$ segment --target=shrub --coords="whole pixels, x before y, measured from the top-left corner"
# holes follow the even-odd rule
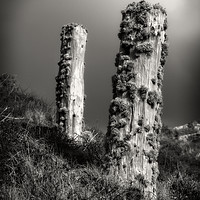
[[[187,175],[187,174],[176,171],[171,175],[170,175],[166,181],[157,184],[159,185],[158,198],[160,200],[169,200],[173,199],[184,200],[196,200],[200,199],[200,183],[195,180],[190,176]]]

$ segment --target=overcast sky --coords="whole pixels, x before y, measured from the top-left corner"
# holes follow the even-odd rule
[[[88,124],[96,126],[101,129],[105,130],[108,123],[108,110],[112,96],[111,77],[116,71],[114,64],[115,57],[119,49],[119,40],[117,36],[121,19],[121,10],[125,8],[128,4],[133,2],[130,0],[25,0],[0,0],[0,54],[1,62],[0,73],[7,72],[17,74],[21,86],[26,89],[27,88],[35,94],[50,102],[55,102],[55,77],[58,72],[58,67],[60,43],[60,34],[62,25],[72,22],[76,22],[84,25],[88,30],[88,40],[86,52],[85,87],[85,92],[87,96],[85,112],[85,119]],[[169,55],[165,71],[163,91],[164,101],[164,109],[163,122],[170,126],[176,126],[200,118],[200,55],[200,0],[149,0],[150,3],[159,3],[167,9],[169,25],[168,33],[170,44]]]

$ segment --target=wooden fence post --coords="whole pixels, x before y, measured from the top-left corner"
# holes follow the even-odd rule
[[[138,3],[133,3],[128,5],[126,9],[122,11],[122,21],[120,27],[119,39],[121,40],[119,52],[116,57],[116,61],[117,73],[112,77],[113,89],[113,99],[111,102],[109,113],[109,121],[106,139],[106,146],[108,161],[108,172],[118,177],[123,182],[135,183],[144,193],[146,200],[156,199],[156,182],[158,174],[158,168],[157,159],[159,147],[159,134],[162,126],[161,119],[162,108],[163,104],[161,91],[163,79],[163,69],[168,51],[167,38],[166,32],[167,26],[166,12],[159,4],[151,5],[143,0]]]
[[[59,70],[58,75],[56,78],[57,83],[56,92],[57,116],[57,122],[61,130],[67,137],[76,141],[81,142],[82,140],[81,136],[83,123],[84,99],[84,60],[86,47],[87,37],[87,30],[80,25],[72,23],[62,27],[61,40],[61,53],[59,65]]]

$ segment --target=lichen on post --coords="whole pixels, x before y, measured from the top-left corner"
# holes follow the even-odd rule
[[[118,177],[123,182],[132,183],[140,188],[144,193],[145,199],[156,199],[156,182],[158,174],[158,168],[157,159],[159,147],[159,135],[162,124],[161,121],[161,112],[163,104],[161,91],[162,87],[164,66],[166,61],[166,57],[168,53],[167,37],[166,32],[167,26],[166,11],[158,4],[152,5],[144,1],[137,3],[133,3],[128,5],[126,9],[122,11],[122,21],[120,27],[120,33],[118,34],[120,41],[120,47],[119,52],[116,57],[115,64],[117,68],[117,73],[112,77],[113,87],[113,99],[110,106],[109,113],[109,122],[106,136],[107,166],[108,172]]]
[[[85,66],[84,61],[86,47],[87,37],[87,30],[81,25],[71,23],[62,27],[61,38],[60,60],[58,64],[59,68],[58,76],[56,78],[57,85],[56,88],[56,94],[57,116],[57,121],[60,131],[66,136],[74,141],[81,142],[82,140],[81,136],[83,124],[84,98],[85,97],[84,90],[84,70]]]

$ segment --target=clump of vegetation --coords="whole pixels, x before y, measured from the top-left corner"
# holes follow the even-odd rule
[[[144,155],[148,158],[148,162],[151,163],[155,163],[153,162],[157,161],[157,151],[155,150],[150,150],[149,152],[145,151],[144,150]]]
[[[165,15],[167,15],[166,10],[158,3],[154,5],[153,6],[154,9],[158,9]]]
[[[157,103],[158,97],[158,96],[156,91],[152,91],[148,92],[148,94],[147,103],[151,106],[152,110],[154,108],[156,103]]]
[[[145,131],[148,132],[150,131],[150,126],[148,125],[147,124],[144,128]]]
[[[147,180],[145,180],[143,175],[142,174],[138,174],[135,178],[139,183],[140,184],[141,184],[145,187],[147,187],[148,184]]]
[[[138,90],[138,92],[140,96],[140,98],[144,101],[146,99],[148,88],[144,87],[146,86],[141,86]]]
[[[156,84],[156,80],[157,79],[153,78],[151,80],[154,86]]]
[[[123,112],[129,109],[129,105],[124,99],[117,97],[116,98],[112,100],[110,108],[110,112],[111,114],[115,114],[118,113],[118,114]]]
[[[149,133],[146,138],[146,140],[147,140],[149,145],[154,149],[155,149],[156,140],[155,136],[151,133]]]
[[[168,27],[167,17],[164,21],[163,27],[164,31],[166,31]]]
[[[120,31],[118,35],[118,36],[121,41],[122,45],[126,47],[126,48],[130,48],[134,46],[139,41],[143,41],[149,38],[150,36],[150,32],[146,29],[148,21],[148,17],[147,19],[148,14],[152,8],[152,6],[144,1],[139,1],[141,2],[129,4],[126,9],[122,11],[122,22],[120,26]],[[133,30],[135,34],[133,38]],[[134,17],[134,21],[133,19]]]
[[[160,60],[161,66],[164,66],[166,62],[166,58],[168,55],[168,47],[167,43],[163,43],[162,45],[161,58]]]
[[[140,56],[138,55],[142,54],[146,54],[147,56],[151,56],[153,52],[153,48],[151,43],[144,43],[146,44],[141,44],[136,46],[135,49],[136,55]]]
[[[133,83],[129,83],[128,85],[127,83],[128,95],[128,96],[133,103],[134,100],[137,92],[137,88],[135,84]]]

